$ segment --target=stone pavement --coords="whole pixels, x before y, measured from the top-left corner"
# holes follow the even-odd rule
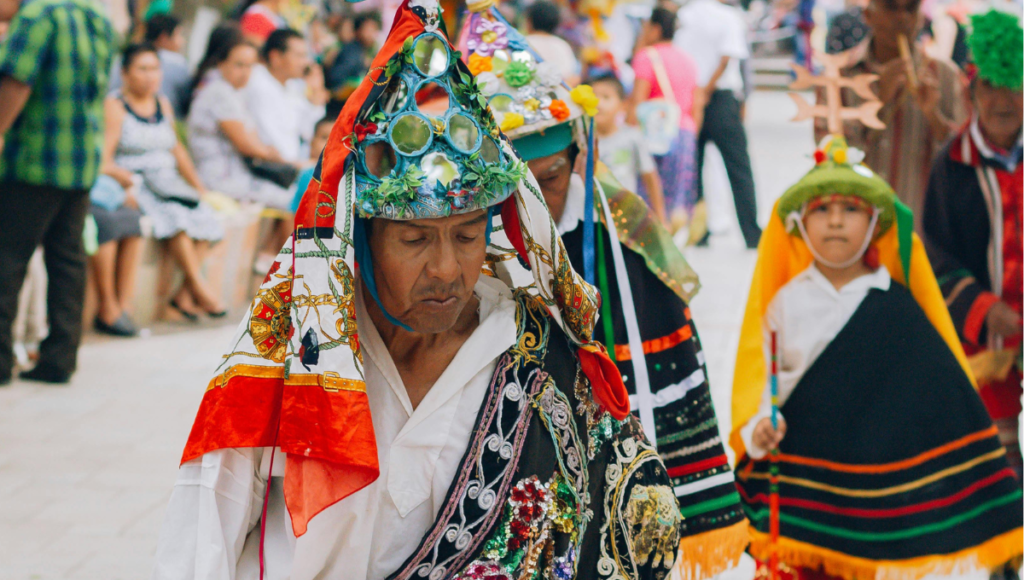
[[[155,545],[185,439],[212,369],[235,329],[228,325],[129,340],[91,340],[80,349],[80,369],[69,387],[49,387],[19,382],[0,390],[0,580],[53,579],[111,580],[148,578]],[[733,357],[755,253],[742,248],[734,217],[724,217],[725,231],[714,238],[710,249],[692,249],[686,254],[702,278],[703,289],[691,305],[708,357],[710,378],[723,431],[727,433]],[[756,93],[748,108],[751,148],[763,219],[770,213],[771,202],[810,165],[810,127],[785,123],[796,110],[783,93]],[[752,568],[748,561],[729,577],[750,579]],[[732,210],[727,193],[723,203],[714,206]]]

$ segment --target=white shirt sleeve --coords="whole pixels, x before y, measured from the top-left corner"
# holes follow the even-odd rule
[[[263,449],[218,449],[180,466],[178,479],[172,492],[165,521],[159,538],[152,580],[233,580],[247,534],[258,522],[262,506],[265,482],[257,472]]]

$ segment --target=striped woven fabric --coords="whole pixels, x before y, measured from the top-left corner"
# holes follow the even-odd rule
[[[800,381],[782,409],[789,428],[779,453],[780,560],[792,568],[807,567],[850,579],[884,577],[915,579],[930,573],[952,573],[974,568],[993,568],[1022,553],[1021,491],[984,407],[961,367],[905,288],[896,284],[888,291],[872,291],[850,321]],[[738,466],[738,486],[753,529],[752,555],[763,560],[769,556],[769,460],[753,462],[744,456]]]
[[[623,246],[623,255],[637,311],[638,323],[652,391],[658,452],[667,469],[684,517],[681,528],[681,556],[678,570],[684,580],[710,577],[736,565],[749,540],[745,518],[725,451],[709,389],[704,356],[697,331],[687,303],[654,274],[643,257]],[[599,320],[596,337],[609,346],[631,397],[633,412],[637,413],[633,364],[612,259],[607,231],[599,226],[596,231],[599,273],[603,260],[606,280],[601,286],[603,303],[614,306],[608,310],[613,337],[607,337],[608,327]],[[562,236],[573,265],[582,262],[582,227]]]

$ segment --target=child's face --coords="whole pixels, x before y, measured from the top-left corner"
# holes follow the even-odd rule
[[[323,123],[318,125],[310,142],[310,155],[312,159],[318,159],[327,143],[332,129],[332,125],[327,123]]]
[[[595,117],[597,123],[605,123],[614,121],[622,107],[622,100],[617,90],[611,83],[605,82],[596,82],[592,87],[596,96],[599,100],[598,107],[598,111]]]
[[[835,195],[814,200],[810,203],[803,219],[809,242],[824,260],[834,263],[844,263],[854,258],[862,247],[871,222],[872,210],[861,200],[855,197]]]

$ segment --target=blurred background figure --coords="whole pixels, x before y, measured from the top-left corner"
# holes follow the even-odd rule
[[[1009,460],[1020,480],[1022,471],[1018,418],[1021,412],[1021,342],[1024,281],[1024,153],[1022,149],[1024,50],[1021,46],[1022,28],[1015,16],[994,11],[973,18],[973,30],[967,42],[973,49],[977,66],[969,87],[973,112],[970,122],[941,150],[932,167],[924,202],[923,237],[953,320],[972,365],[984,403],[997,426]]]
[[[748,248],[756,248],[762,231],[757,222],[757,203],[747,141],[738,94],[742,94],[745,89],[739,60],[750,57],[745,37],[747,27],[735,11],[718,0],[692,0],[679,10],[680,29],[675,34],[673,43],[696,62],[698,83],[703,89],[706,105],[697,145],[697,164],[699,175],[703,173],[705,148],[708,142],[714,143],[721,153],[731,187],[740,228]],[[698,176],[697,183],[698,199],[703,198],[703,180]],[[706,242],[707,233],[702,241]]]
[[[246,106],[254,121],[259,139],[278,153],[279,158],[271,159],[270,163],[283,162],[294,166],[294,170],[286,174],[287,167],[272,166],[272,172],[283,176],[276,183],[283,189],[276,197],[273,207],[289,207],[290,191],[300,170],[309,163],[308,146],[316,121],[323,117],[329,95],[324,85],[323,71],[319,64],[312,62],[304,36],[296,30],[284,28],[271,33],[262,49],[262,62],[254,67],[244,92]],[[292,231],[292,221],[289,216],[277,219],[274,231],[265,239],[255,268],[265,272]],[[250,160],[250,169],[256,170]]]
[[[676,29],[676,16],[673,11],[657,6],[644,24],[632,64],[635,77],[632,99],[630,105],[634,120],[645,110],[649,112],[641,124],[646,134],[648,145],[653,150],[664,195],[664,212],[662,218],[673,233],[690,222],[690,214],[696,200],[696,156],[697,134],[702,123],[706,96],[705,91],[698,85],[697,69],[692,58],[672,44]],[[658,139],[659,132],[667,132],[662,139]]]
[[[662,184],[654,158],[649,152],[642,131],[625,123],[626,103],[626,94],[621,82],[610,74],[588,80],[599,100],[598,111],[594,118],[594,125],[599,144],[600,160],[606,164],[619,182],[630,191],[641,193],[645,200],[662,222],[667,224],[667,214]]]
[[[290,202],[290,192],[285,188],[269,180],[257,177],[246,163],[247,158],[283,163],[284,159],[276,149],[262,142],[257,134],[256,121],[248,109],[243,93],[257,59],[257,50],[239,35],[222,47],[214,61],[212,78],[198,90],[188,118],[188,131],[189,141],[200,179],[205,183],[216,184],[217,190],[237,200],[259,203],[271,208],[288,209]]]
[[[184,280],[168,304],[188,320],[197,320],[201,312],[217,318],[225,315],[223,306],[202,274],[201,267],[210,244],[222,238],[223,227],[213,210],[202,199],[206,192],[189,155],[176,136],[173,112],[167,99],[157,94],[161,79],[159,58],[153,45],[137,44],[125,49],[122,59],[123,88],[106,99],[106,133],[103,171],[127,189],[136,184],[138,205],[151,221],[155,238],[167,241],[168,248],[184,274]]]
[[[240,29],[247,39],[260,49],[274,31],[287,27],[287,23],[281,15],[281,11],[286,0],[248,0],[240,6],[242,10],[238,21]]]
[[[166,97],[173,106],[175,114],[182,118],[187,114],[187,105],[189,98],[192,78],[187,61],[182,52],[185,46],[185,42],[180,19],[169,15],[159,14],[150,18],[145,24],[144,42],[149,43],[157,49],[160,61],[163,78],[159,92]],[[110,88],[112,90],[119,89],[123,84],[120,67],[115,65],[112,70]]]
[[[354,91],[369,70],[371,61],[378,51],[377,43],[381,30],[381,18],[378,12],[366,12],[356,15],[351,21],[353,39],[345,41],[340,34],[338,43],[323,54],[323,64],[326,88],[330,91],[331,99],[327,112],[329,117],[337,117],[349,95]]]
[[[135,336],[138,331],[131,317],[136,280],[142,247],[141,213],[136,195],[140,179],[134,176],[124,185],[110,175],[101,175],[90,192],[90,213],[96,223],[98,248],[90,258],[91,271],[95,281],[98,297],[98,310],[93,323],[95,330],[104,334],[125,337]]]
[[[867,39],[850,51],[843,75],[878,74],[877,93],[883,105],[877,116],[887,126],[879,131],[851,121],[844,125],[849,144],[866,152],[865,163],[889,182],[899,197],[915,213],[915,229],[920,233],[925,187],[932,161],[944,143],[967,120],[967,107],[959,71],[951,62],[932,59],[926,56],[915,40],[920,29],[920,0],[870,0],[864,11],[864,19],[870,33]],[[863,101],[849,89],[843,89],[841,98],[845,106],[858,106]],[[820,140],[827,132],[824,119],[815,121],[815,139]],[[906,43],[910,54],[902,55],[900,42]],[[824,102],[824,91],[818,91],[819,102]]]
[[[319,65],[312,62],[304,37],[300,32],[286,28],[272,32],[261,49],[262,62],[254,67],[245,90],[246,103],[255,120],[257,130],[261,141],[275,148],[286,162],[303,165],[308,157],[303,151],[304,142],[308,144],[315,122],[324,116],[327,94],[323,84],[323,73]]]
[[[203,56],[193,74],[190,86],[188,106],[195,98],[198,90],[211,80],[215,78],[220,74],[216,67],[225,60],[228,51],[246,39],[236,24],[231,22],[217,25],[210,33]]]
[[[547,0],[538,0],[527,9],[525,27],[527,31],[526,38],[529,45],[544,61],[553,63],[565,82],[571,87],[578,85],[581,77],[581,66],[571,45],[562,38],[556,35],[561,23],[561,15],[559,6]]]
[[[310,143],[310,160],[311,164],[299,174],[296,185],[290,209],[292,213],[297,212],[303,195],[304,195],[313,177],[316,164],[328,141],[335,119],[334,117],[326,116],[316,123],[313,137]]]
[[[86,269],[83,230],[89,203],[88,193],[99,173],[103,132],[103,96],[107,88],[115,41],[113,29],[102,4],[94,0],[0,0],[0,21],[11,23],[0,52],[0,201],[10,218],[0,230],[0,386],[10,383],[14,365],[11,325],[16,315],[18,296],[30,258],[41,243],[49,282],[47,289],[48,336],[41,345],[36,367],[19,375],[25,379],[60,384],[68,382],[77,365],[77,351],[81,336]],[[74,42],[75,50],[60,50],[67,42]]]

